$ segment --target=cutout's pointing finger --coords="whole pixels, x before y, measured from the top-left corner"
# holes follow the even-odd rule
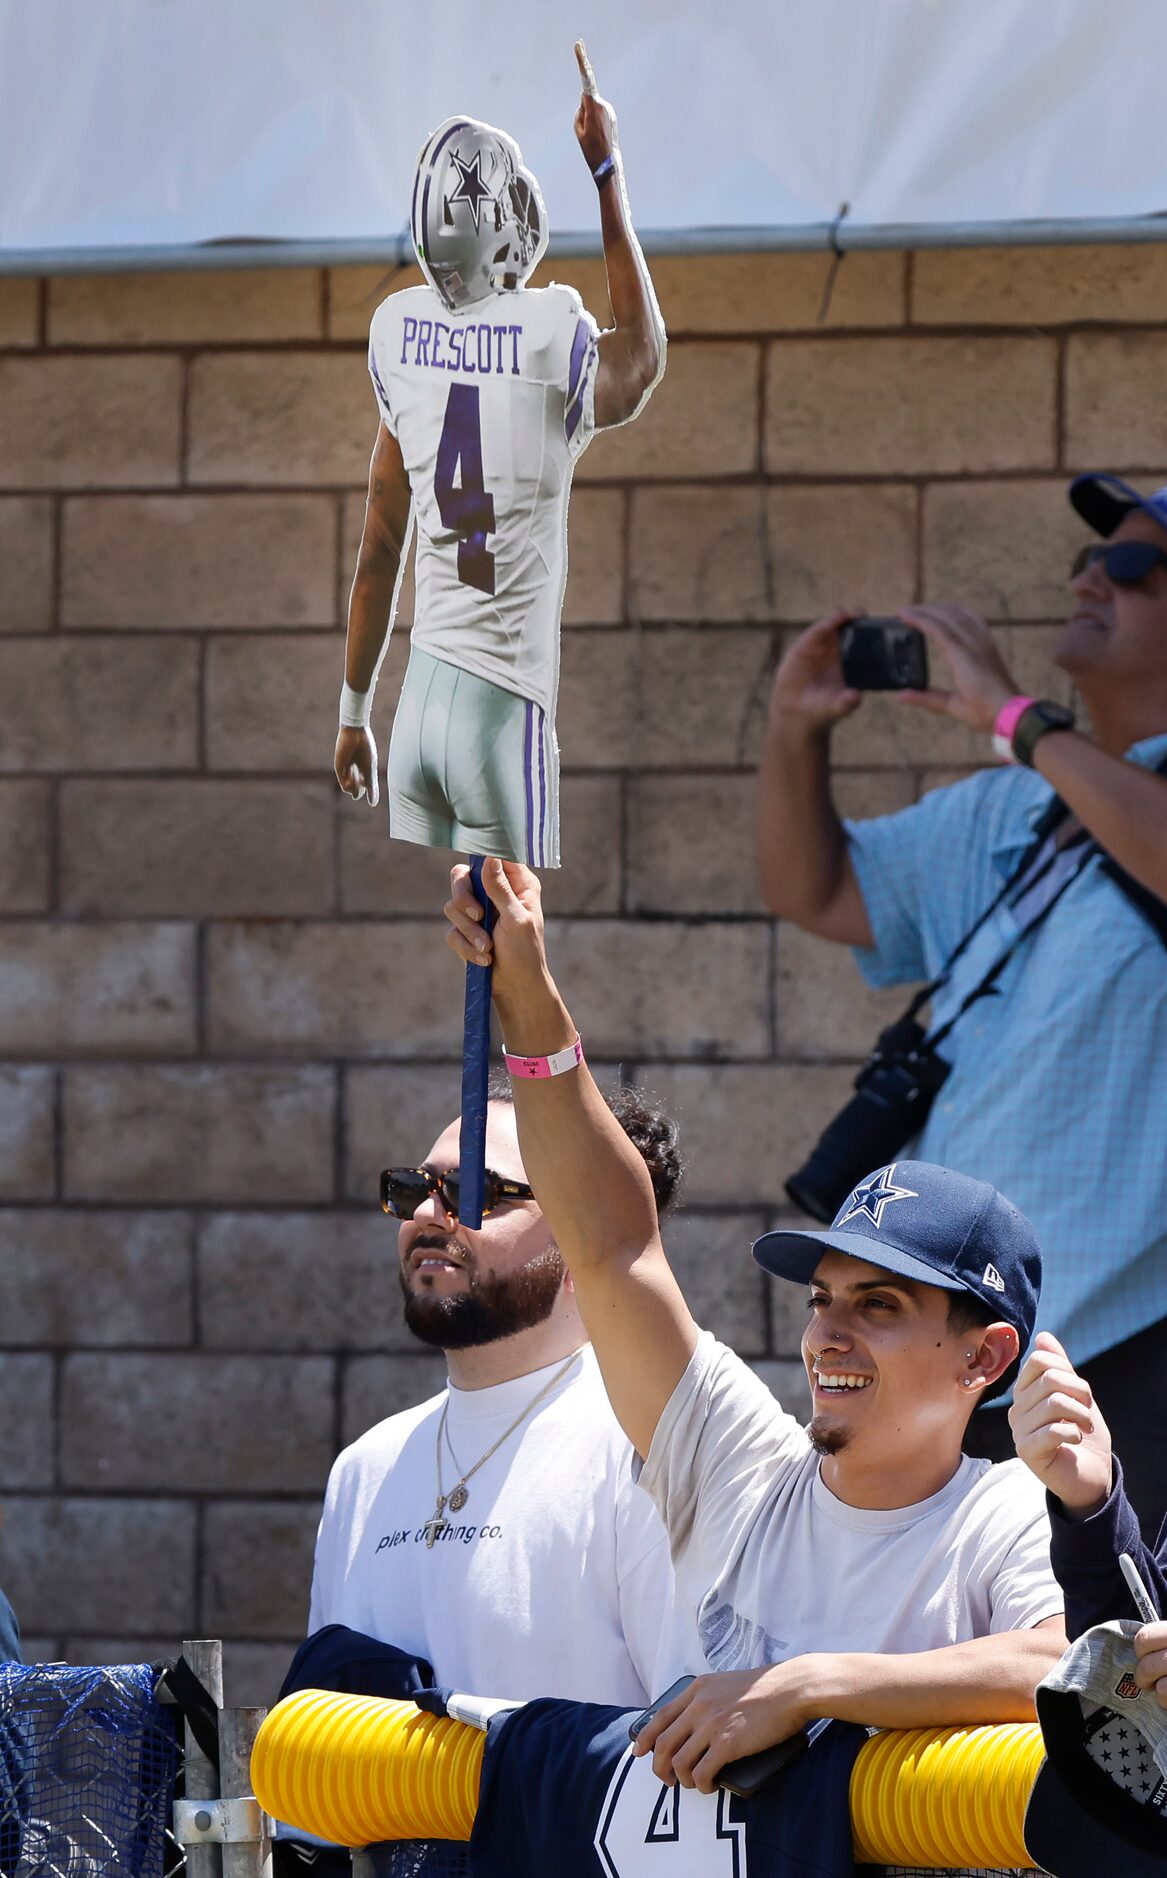
[[[585,95],[593,97],[597,96],[597,85],[593,69],[587,54],[584,42],[580,40],[574,44],[574,50],[581,76]]]

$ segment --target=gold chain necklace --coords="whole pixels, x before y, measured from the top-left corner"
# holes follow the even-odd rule
[[[564,1376],[580,1352],[574,1351],[478,1460],[460,1476],[448,1495],[444,1492],[442,1476],[441,1450],[447,1422],[449,1403],[448,1391],[437,1431],[435,1455],[437,1482],[437,1494],[434,1514],[424,1527],[427,1549],[432,1549],[439,1537],[449,1529],[449,1521],[443,1516],[447,1507],[456,1514],[464,1508],[469,1499],[468,1482],[499,1449]]]

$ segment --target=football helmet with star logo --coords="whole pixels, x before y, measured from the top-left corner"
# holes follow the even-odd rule
[[[505,132],[465,116],[449,118],[431,134],[419,155],[412,198],[411,231],[420,266],[430,284],[452,311],[468,306],[494,290],[521,286],[543,256],[548,238],[546,210],[536,177],[524,167],[518,144]]]

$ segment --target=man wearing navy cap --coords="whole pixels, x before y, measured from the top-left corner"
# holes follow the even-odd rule
[[[450,945],[469,963],[494,963],[493,996],[502,1024],[526,1172],[570,1272],[614,1411],[643,1461],[640,1477],[669,1530],[679,1598],[694,1610],[708,1669],[661,1710],[637,1738],[661,1778],[708,1790],[725,1762],[783,1740],[820,1716],[887,1727],[1033,1718],[1033,1688],[1064,1649],[1063,1602],[1049,1567],[1049,1530],[1040,1486],[1017,1460],[1000,1466],[961,1454],[972,1404],[1005,1381],[1033,1330],[1040,1287],[1041,1257],[1030,1222],[986,1183],[909,1160],[878,1168],[852,1191],[828,1232],[771,1232],[754,1249],[763,1267],[810,1287],[802,1353],[814,1401],[809,1429],[783,1410],[744,1362],[695,1324],[664,1255],[646,1174],[590,1077],[576,1029],[547,967],[538,877],[516,864],[487,861],[482,880],[499,913],[492,938],[484,935],[465,867],[453,870]]]
[[[1088,732],[1062,704],[1022,696],[982,620],[957,605],[905,607],[901,617],[926,635],[951,668],[951,689],[897,694],[908,705],[948,715],[994,739],[1008,766],[987,769],[888,817],[843,823],[831,795],[830,738],[833,726],[861,706],[862,694],[844,687],[837,644],[843,611],[810,626],[787,651],[775,679],[758,796],[758,850],[765,896],[773,911],[816,934],[854,947],[861,972],[876,986],[944,979],[931,1000],[933,1030],[956,1020],[937,1052],[952,1067],[921,1132],[900,1151],[986,1179],[1010,1196],[1034,1222],[1044,1253],[1043,1321],[1105,1404],[1131,1498],[1147,1522],[1167,1504],[1167,1392],[1147,1385],[1167,1367],[1167,1164],[1161,1129],[1167,1094],[1167,779],[1157,772],[1167,759],[1167,487],[1147,496],[1112,475],[1081,475],[1070,485],[1069,500],[1093,534],[1072,566],[1068,618],[1053,656],[1088,712]],[[973,1418],[971,1450],[1001,1458],[1012,1451],[1003,1408]]]

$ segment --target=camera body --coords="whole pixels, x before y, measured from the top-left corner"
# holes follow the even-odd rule
[[[859,617],[839,628],[839,644],[844,682],[850,688],[865,691],[883,691],[905,689],[922,690],[928,688],[929,672],[926,640],[920,631],[893,617]]]
[[[935,1097],[951,1072],[951,1065],[925,1046],[925,1029],[913,1018],[902,1018],[881,1033],[874,1050],[854,1080],[856,1093],[829,1124],[804,1165],[785,1182],[786,1193],[796,1204],[820,1222],[830,1224],[854,1187],[874,1170],[895,1160],[907,1142],[922,1130]]]

